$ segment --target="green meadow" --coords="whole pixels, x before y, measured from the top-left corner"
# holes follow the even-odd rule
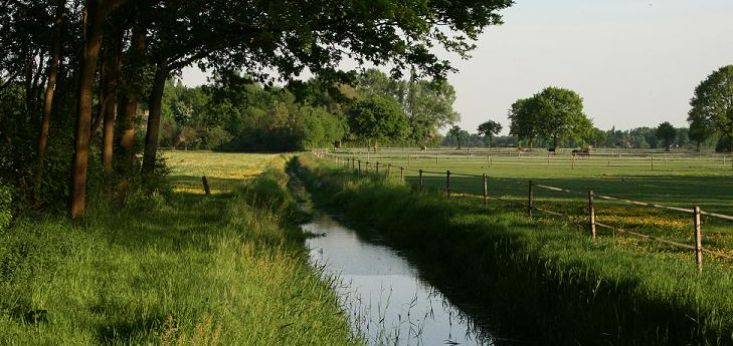
[[[133,195],[124,207],[95,208],[91,216],[76,224],[63,217],[24,215],[0,236],[0,344],[96,344],[245,345],[308,344],[331,345],[360,344],[360,339],[353,334],[331,288],[332,283],[309,265],[301,233],[291,224],[297,216],[295,201],[286,188],[288,177],[282,171],[286,158],[278,155],[218,154],[203,152],[166,152],[165,156],[170,167],[169,188],[159,190],[151,196]],[[204,196],[200,178],[208,175],[213,192],[212,196]]]
[[[535,207],[566,214],[579,227],[585,229],[588,221],[587,194],[590,190],[597,194],[690,209],[697,205],[706,211],[733,215],[733,159],[729,156],[705,154],[626,151],[607,151],[594,156],[574,158],[567,152],[552,157],[538,152],[520,155],[506,150],[497,151],[444,149],[431,152],[388,150],[368,155],[364,153],[340,153],[340,166],[346,166],[344,159],[362,160],[362,171],[368,170],[373,174],[376,170],[376,163],[380,162],[380,175],[386,174],[386,166],[391,165],[390,172],[391,179],[398,179],[401,166],[406,182],[414,186],[419,186],[419,169],[423,170],[423,184],[426,189],[446,190],[446,171],[451,170],[450,188],[453,195],[483,195],[483,174],[487,175],[488,194],[491,202],[518,210],[527,207],[529,182],[572,190],[575,194],[557,192],[534,186]],[[693,245],[693,215],[594,198],[597,221],[617,227]],[[733,256],[733,222],[703,216],[703,247]],[[690,258],[689,251],[634,238],[618,237],[617,242],[643,249],[676,253]],[[601,236],[614,235],[609,231],[599,229]],[[495,197],[505,201],[493,201]]]

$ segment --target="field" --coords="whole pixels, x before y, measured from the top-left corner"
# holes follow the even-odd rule
[[[364,174],[366,158],[362,156],[362,179],[346,163],[344,154],[324,160],[301,159],[305,178],[322,204],[367,230],[378,230],[393,244],[420,259],[425,269],[452,291],[457,288],[501,315],[500,319],[518,335],[557,344],[726,344],[732,342],[733,321],[731,317],[733,278],[730,262],[706,256],[702,273],[697,272],[694,252],[657,242],[602,231],[594,242],[588,233],[587,202],[585,198],[538,192],[537,206],[570,214],[571,218],[549,216],[536,211],[533,219],[527,216],[528,179],[582,191],[589,187],[608,194],[679,205],[703,201],[706,208],[725,211],[730,172],[679,164],[678,169],[654,170],[633,167],[613,168],[576,164],[575,169],[543,166],[538,160],[517,164],[504,157],[494,158],[493,166],[481,168],[485,158],[444,155],[438,157],[410,158],[410,170],[406,171],[408,187],[400,181],[396,167],[407,164],[406,157],[383,153],[379,156],[380,174],[376,175],[376,157],[370,153],[370,174]],[[690,215],[600,202],[598,220],[661,238],[692,244],[692,221]],[[703,223],[704,246],[730,253],[732,237],[729,224],[705,219]],[[424,192],[417,193],[415,170],[420,168],[436,172],[447,170],[466,174],[452,176],[452,198],[445,198],[445,175],[426,176]],[[481,194],[481,173],[490,174],[491,193],[506,200],[491,200],[485,207],[478,198],[459,198],[461,193]],[[390,179],[384,179],[384,164],[392,164]]]
[[[697,205],[704,211],[733,215],[733,159],[729,156],[708,153],[619,150],[593,152],[590,157],[573,157],[568,150],[551,156],[543,149],[528,153],[507,150],[465,149],[461,150],[449,149],[426,151],[399,149],[386,149],[375,153],[368,153],[363,150],[343,150],[333,155],[341,161],[338,165],[358,168],[360,159],[363,171],[376,172],[376,163],[380,164],[380,174],[385,174],[389,164],[391,177],[398,178],[401,166],[406,181],[414,186],[419,185],[419,170],[423,169],[423,183],[426,188],[446,190],[446,170],[451,171],[450,190],[454,197],[462,194],[483,195],[483,174],[488,175],[488,193],[490,197],[513,202],[516,209],[527,208],[529,182],[574,190],[577,194],[562,193],[534,187],[535,207],[565,214],[578,225],[588,225],[588,191],[603,195],[690,209]],[[694,215],[639,206],[596,198],[594,202],[597,221],[616,227],[686,244],[694,245]],[[723,254],[733,255],[733,222],[703,216],[703,247]],[[617,241],[625,246],[633,246],[642,251],[650,250],[676,253],[689,258],[691,253],[689,249],[679,249],[647,240],[622,237]],[[610,231],[599,230],[601,236],[611,235]]]
[[[21,217],[9,230],[0,232],[0,344],[100,344],[235,345],[312,344],[337,345],[361,343],[353,335],[330,286],[308,263],[301,233],[292,227],[290,217],[295,209],[294,200],[285,187],[287,177],[282,171],[286,158],[278,155],[217,154],[201,152],[166,152],[165,156],[171,169],[171,190],[162,189],[152,196],[132,195],[124,208],[98,201],[91,206],[90,215],[81,224],[74,224],[64,217]],[[204,197],[200,177],[205,174],[209,177],[214,193]]]

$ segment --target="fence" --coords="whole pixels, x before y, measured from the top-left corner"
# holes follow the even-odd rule
[[[461,176],[481,178],[479,188],[483,194],[460,193],[463,197],[482,198],[484,205],[488,204],[489,199],[504,201],[526,209],[527,216],[533,217],[535,211],[555,216],[572,218],[572,215],[541,208],[536,205],[536,195],[539,190],[544,190],[582,197],[587,200],[587,224],[588,232],[594,241],[598,236],[597,228],[601,228],[683,249],[690,250],[694,253],[698,271],[702,271],[704,253],[709,255],[728,260],[733,260],[733,256],[703,247],[703,239],[701,217],[703,215],[713,218],[728,221],[733,221],[733,216],[713,212],[703,211],[698,205],[691,208],[683,208],[628,199],[596,193],[592,190],[584,191],[578,191],[550,185],[540,184],[528,179],[526,204],[522,205],[515,201],[489,195],[488,185],[489,177],[486,173],[479,175],[454,172],[450,170],[440,171],[432,171],[421,169],[411,169],[398,165],[400,181],[405,179],[405,172],[410,171],[417,174],[417,190],[425,190],[424,175],[445,176],[445,193],[448,198],[452,197],[451,181],[452,177]],[[596,199],[611,201],[622,204],[664,210],[688,215],[692,222],[693,244],[687,244],[617,227],[598,221]],[[350,157],[344,157],[323,152],[319,152],[316,156],[331,158],[344,167],[353,171],[360,177],[370,175],[370,162]],[[392,164],[375,162],[373,175],[388,177],[392,176]],[[383,170],[380,175],[380,164]],[[363,162],[365,169],[361,171]]]
[[[436,164],[440,161],[453,160],[468,160],[488,166],[509,164],[514,165],[519,164],[552,167],[565,167],[572,169],[585,167],[634,168],[651,171],[662,170],[668,167],[685,167],[689,169],[697,168],[733,170],[733,157],[729,154],[707,154],[688,152],[632,151],[625,150],[611,151],[594,151],[588,155],[571,155],[571,151],[552,153],[542,150],[530,151],[465,149],[461,150],[449,149],[411,150],[390,148],[392,149],[381,149],[378,153],[363,149],[340,149],[334,153],[348,157],[363,156],[369,161],[375,161],[393,159],[405,161],[406,166],[410,166],[411,161],[423,159],[435,160]]]

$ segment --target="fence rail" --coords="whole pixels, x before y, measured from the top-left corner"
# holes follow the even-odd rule
[[[394,165],[390,163],[381,166],[386,168],[379,172],[380,162],[363,161],[354,157],[346,157],[329,153],[317,153],[317,156],[332,159],[350,169],[362,177],[362,162],[366,168],[365,173],[369,173],[370,163],[375,165],[374,175],[378,176],[391,177],[391,167],[399,168],[400,179],[405,180],[404,172],[418,173],[418,189],[424,190],[424,175],[445,176],[445,191],[448,198],[456,197],[481,198],[486,205],[489,199],[511,203],[526,208],[527,214],[531,217],[535,211],[555,216],[574,218],[572,215],[537,207],[535,201],[536,188],[578,196],[588,196],[588,225],[593,240],[597,237],[596,227],[598,227],[675,247],[694,251],[698,270],[702,270],[702,253],[729,260],[733,260],[733,256],[717,251],[702,247],[702,230],[700,216],[704,215],[713,218],[729,221],[733,221],[733,216],[719,213],[704,211],[697,206],[689,209],[599,194],[592,191],[582,192],[561,187],[535,183],[531,180],[528,181],[527,204],[523,205],[514,200],[489,195],[487,185],[488,175],[484,174],[480,175],[476,174],[457,172],[449,170],[440,171],[408,168],[403,166]],[[637,232],[597,221],[596,216],[595,198],[631,205],[671,211],[693,215],[694,235],[694,244],[692,245]],[[451,190],[451,178],[457,176],[475,178],[481,178],[482,195],[463,192],[457,194]]]

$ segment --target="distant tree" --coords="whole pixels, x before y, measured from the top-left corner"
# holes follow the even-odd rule
[[[453,139],[455,144],[456,144],[458,149],[462,149],[462,145],[466,143],[470,136],[470,134],[456,125],[456,126],[451,127],[447,134],[447,137]]]
[[[608,141],[608,136],[607,132],[599,129],[595,127],[593,127],[589,138],[590,144],[591,144],[595,147],[600,147],[605,146]]]
[[[407,118],[399,104],[392,98],[380,96],[371,96],[360,100],[351,105],[348,114],[348,121],[351,133],[357,138],[363,139],[367,140],[370,147],[376,148],[379,142],[386,141],[395,141],[403,139],[409,133],[409,126]]]
[[[677,136],[677,130],[668,122],[662,122],[657,128],[655,134],[658,139],[661,139],[664,144],[665,150],[669,151],[671,146],[674,142]]]
[[[691,134],[696,142],[701,143],[711,133],[717,132],[723,137],[728,137],[729,151],[733,151],[733,128],[733,65],[728,65],[717,70],[707,77],[707,79],[700,83],[695,90],[694,95],[690,102],[692,108],[689,113],[688,121],[691,125]]]
[[[477,128],[479,134],[485,136],[488,140],[488,144],[491,148],[493,136],[497,135],[501,132],[502,128],[502,124],[492,120],[483,123],[479,125],[478,130]]]
[[[508,116],[510,120],[510,134],[515,135],[520,140],[526,140],[530,149],[532,148],[534,140],[539,136],[541,120],[539,118],[539,113],[536,111],[537,107],[537,99],[533,96],[532,98],[520,99],[514,102],[511,107]]]
[[[698,152],[701,150],[701,146],[707,139],[711,137],[713,133],[713,129],[709,125],[704,122],[704,119],[695,118],[690,122],[690,126],[688,134],[689,139],[696,143],[696,149]]]
[[[357,81],[358,91],[364,94],[391,97],[400,103],[409,121],[411,130],[410,138],[412,142],[423,145],[437,137],[438,130],[458,121],[461,116],[452,108],[456,97],[454,87],[445,80],[431,80],[419,79],[414,75],[408,80],[403,80],[391,78],[386,74],[376,69],[370,69],[361,74]]]
[[[583,112],[583,99],[575,92],[571,90],[553,87],[550,87],[543,90],[540,94],[536,95],[538,108],[536,110],[541,118],[540,127],[540,134],[548,140],[552,140],[553,148],[557,148],[561,141],[567,139],[571,139],[577,142],[583,141],[588,139],[593,128],[592,123]]]

